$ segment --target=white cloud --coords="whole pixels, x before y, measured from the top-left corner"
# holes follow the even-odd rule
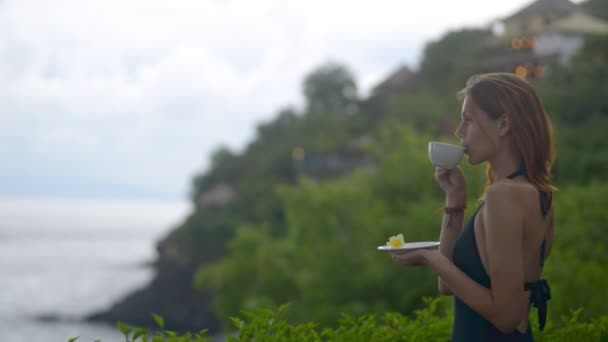
[[[95,181],[138,186],[153,191],[186,194],[192,173],[207,166],[208,154],[221,143],[239,149],[253,137],[255,123],[270,119],[282,105],[300,103],[300,81],[314,67],[330,59],[345,62],[357,76],[363,92],[403,62],[415,67],[425,42],[436,38],[448,28],[481,24],[514,10],[526,1],[520,0],[507,4],[493,4],[491,9],[481,1],[446,2],[437,0],[423,2],[380,0],[372,2],[334,1],[233,0],[229,1],[92,0],[88,1],[58,0],[13,0],[0,3],[0,54],[4,62],[0,65],[0,139],[10,144],[0,150],[2,161],[32,177],[45,173]]]

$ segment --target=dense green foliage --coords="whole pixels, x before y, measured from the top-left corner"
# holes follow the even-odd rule
[[[608,19],[608,1],[604,0],[588,0],[583,3],[583,4],[588,10],[588,12],[593,14],[593,15],[604,19]]]
[[[312,319],[325,326],[335,326],[340,313],[360,315],[392,311],[408,313],[422,305],[421,298],[436,295],[436,279],[429,270],[400,268],[374,249],[392,235],[403,232],[407,240],[437,240],[440,218],[437,209],[442,203],[441,193],[433,178],[433,169],[427,159],[426,144],[431,139],[452,140],[444,135],[437,123],[444,119],[447,126],[455,126],[460,108],[455,95],[424,86],[404,94],[390,103],[380,123],[367,133],[374,138],[365,151],[379,163],[375,172],[359,171],[338,179],[318,180],[301,177],[296,184],[278,183],[270,192],[277,197],[284,215],[284,229],[280,236],[274,235],[268,224],[251,222],[238,227],[225,256],[215,264],[202,266],[196,276],[197,286],[215,291],[215,309],[221,317],[230,317],[243,309],[252,310],[261,307],[274,307],[289,301],[297,302],[298,310],[290,313],[290,318],[302,323]],[[603,178],[608,170],[608,142],[602,137],[608,123],[605,99],[599,94],[606,86],[599,74],[606,73],[606,63],[597,57],[603,43],[600,39],[591,39],[582,53],[567,67],[555,66],[555,72],[535,83],[554,122],[558,151],[555,173],[557,185],[561,190],[555,195],[557,240],[545,274],[553,286],[554,297],[549,307],[552,318],[567,315],[571,310],[583,307],[588,318],[608,314],[598,298],[604,298],[607,279],[601,272],[606,256],[601,247],[606,245],[608,236],[601,234],[608,217],[600,206],[608,194],[608,185]],[[484,170],[463,165],[469,184],[470,208],[474,208],[483,188]],[[587,78],[576,77],[576,72],[591,76]]]
[[[218,312],[226,318],[243,308],[250,310],[260,306],[277,306],[286,301],[297,301],[299,309],[293,313],[300,322],[312,317],[325,324],[332,324],[340,312],[358,315],[389,310],[406,311],[421,305],[421,296],[434,294],[436,279],[427,270],[419,269],[404,272],[385,255],[377,251],[375,247],[385,242],[387,236],[403,231],[410,240],[436,240],[439,216],[437,209],[442,202],[439,189],[433,183],[433,169],[427,160],[426,147],[429,138],[420,136],[407,126],[388,125],[382,133],[382,142],[375,152],[381,162],[379,168],[375,173],[360,172],[341,179],[323,182],[302,179],[297,187],[279,187],[278,192],[284,204],[286,215],[287,231],[284,237],[272,238],[263,227],[242,227],[230,244],[229,256],[215,265],[202,268],[198,275],[198,283],[219,290],[216,303]],[[403,284],[407,284],[407,294],[403,294]]]
[[[347,115],[355,113],[357,109],[356,103],[357,97],[357,86],[354,77],[349,70],[339,63],[327,63],[306,77],[303,83],[303,92],[307,101],[307,112],[312,114],[337,115]]]
[[[480,59],[471,57],[480,55],[492,37],[492,33],[488,30],[484,29],[463,29],[465,30],[451,31],[444,35],[440,40],[428,43],[425,48],[424,53],[424,58],[421,64],[421,72],[431,87],[438,89],[454,90],[453,87],[460,86],[467,77],[481,70]]]
[[[313,342],[323,342],[416,341],[449,341],[453,318],[445,299],[426,299],[424,309],[416,310],[411,316],[405,316],[399,313],[387,312],[380,314],[369,314],[358,316],[342,315],[336,328],[324,328],[313,322],[297,324],[290,323],[286,316],[289,311],[298,309],[283,305],[276,310],[262,309],[251,312],[242,312],[243,318],[232,317],[231,321],[235,331],[225,337],[228,342],[248,342],[253,341],[286,342],[300,341]],[[547,341],[572,342],[599,342],[608,340],[608,316],[587,321],[580,321],[581,310],[577,310],[561,318],[561,324],[555,325],[549,322],[541,335],[534,327],[535,340],[541,342]],[[131,328],[119,323],[118,327],[125,337],[125,342],[211,342],[205,332],[180,334],[165,329],[161,318],[155,317],[161,330],[154,332],[139,328]],[[76,337],[68,342],[76,342]]]

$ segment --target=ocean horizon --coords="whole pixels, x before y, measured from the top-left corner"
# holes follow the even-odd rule
[[[0,341],[7,342],[65,341],[76,336],[79,342],[100,340],[104,342],[122,340],[121,335],[114,326],[107,324],[81,322],[83,317],[94,312],[109,308],[113,303],[137,289],[145,286],[152,279],[154,270],[148,265],[156,259],[156,243],[183,220],[189,212],[191,205],[188,201],[133,200],[0,197],[0,287],[3,291],[0,295]],[[47,321],[39,320],[40,316],[65,318]]]

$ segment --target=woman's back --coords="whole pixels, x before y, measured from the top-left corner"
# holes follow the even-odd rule
[[[488,191],[508,192],[497,205],[508,215],[511,210],[523,210],[522,227],[511,227],[515,229],[522,229],[523,275],[526,284],[537,284],[542,272],[542,266],[553,244],[553,211],[550,207],[550,201],[547,195],[540,192],[524,178],[525,170],[520,170],[504,180],[493,185]],[[483,203],[471,219],[456,242],[454,248],[454,263],[471,278],[484,287],[491,288],[489,273],[488,249],[486,239],[485,212],[487,208]],[[489,322],[456,298],[455,309],[455,320],[454,341],[465,340],[493,340],[516,341],[533,341],[528,320],[530,306],[523,307],[518,325],[513,333],[502,333]],[[530,301],[530,291],[525,291],[526,301]]]

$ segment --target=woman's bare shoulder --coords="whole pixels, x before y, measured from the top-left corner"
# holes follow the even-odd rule
[[[526,182],[503,181],[499,181],[491,185],[486,189],[485,196],[486,200],[489,198],[493,199],[502,200],[516,200],[518,201],[533,197],[537,198],[539,193],[537,189],[530,183]]]
[[[528,198],[532,199],[532,198],[536,199],[539,195],[539,191],[531,182],[525,181],[501,180],[491,185],[486,189],[486,193],[491,192],[495,194],[493,195],[499,194],[504,196],[513,197],[516,199],[521,200]]]
[[[523,182],[501,181],[489,186],[486,190],[484,196],[484,201],[489,211],[498,210],[517,215],[527,215],[529,210],[534,207],[539,195],[538,191],[531,183]]]

